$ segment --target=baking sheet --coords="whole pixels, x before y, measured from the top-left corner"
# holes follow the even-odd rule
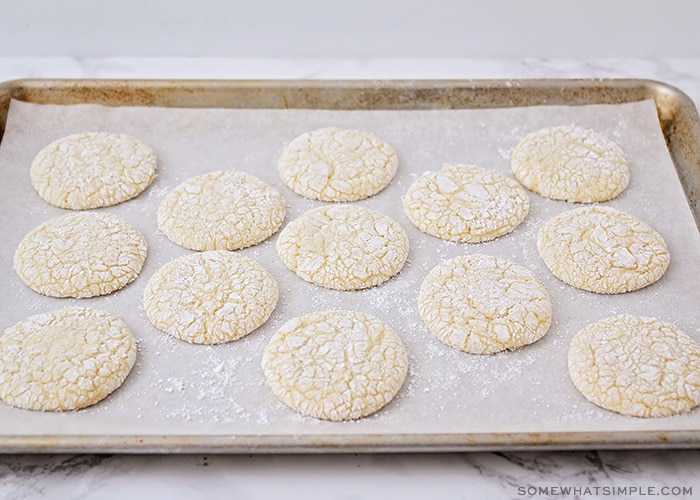
[[[138,340],[139,356],[134,370],[120,390],[94,407],[67,413],[38,413],[0,405],[4,437],[61,436],[165,436],[213,437],[290,436],[311,449],[315,442],[304,437],[374,436],[376,442],[397,444],[413,435],[458,436],[490,435],[506,439],[510,433],[530,433],[544,439],[552,433],[577,433],[582,441],[599,445],[626,433],[666,433],[690,431],[696,443],[700,440],[700,411],[663,419],[636,419],[601,410],[584,399],[569,382],[565,354],[571,337],[590,322],[621,313],[651,316],[674,323],[698,341],[700,293],[695,281],[700,269],[700,238],[661,132],[654,101],[615,105],[559,106],[474,110],[420,110],[172,109],[148,107],[58,106],[12,102],[0,151],[0,174],[4,188],[0,204],[0,222],[6,240],[0,249],[2,330],[31,314],[76,304],[100,308],[124,318]],[[221,346],[194,346],[170,337],[149,325],[139,299],[148,280],[165,262],[188,253],[157,231],[155,214],[159,201],[180,182],[196,174],[223,169],[237,169],[255,174],[281,191],[288,203],[287,221],[323,203],[304,199],[283,186],[276,173],[276,160],[285,144],[302,132],[325,126],[359,128],[374,132],[398,150],[399,172],[390,186],[373,198],[355,203],[388,213],[408,231],[411,247],[408,261],[399,276],[370,290],[347,292],[326,290],[299,279],[279,261],[274,248],[276,236],[255,247],[240,251],[267,266],[280,285],[281,300],[267,324],[243,339]],[[620,197],[605,204],[642,217],[667,240],[672,262],[665,276],[653,286],[626,295],[602,296],[574,289],[553,278],[536,253],[535,234],[544,220],[575,205],[547,200],[530,192],[531,213],[515,232],[491,242],[471,245],[446,242],[418,232],[402,213],[400,197],[422,171],[439,169],[444,162],[474,164],[510,175],[509,154],[523,136],[542,127],[573,124],[598,130],[615,140],[630,158],[631,184]],[[150,252],[139,280],[110,296],[87,299],[51,299],[30,291],[12,271],[12,257],[19,240],[35,226],[66,211],[47,205],[34,191],[28,178],[32,157],[46,144],[67,134],[88,131],[108,131],[132,134],[150,144],[159,155],[158,174],[153,184],[139,198],[101,210],[126,218],[145,234]],[[351,308],[374,314],[392,326],[402,338],[409,353],[409,377],[396,399],[376,415],[354,422],[325,422],[300,416],[277,401],[265,384],[260,363],[263,348],[278,327],[290,318],[316,310]],[[535,344],[513,352],[487,356],[469,355],[449,348],[426,331],[418,315],[416,302],[419,285],[432,267],[449,258],[467,253],[484,253],[509,259],[533,270],[551,294],[555,320],[548,334]],[[98,439],[87,443],[99,450]]]

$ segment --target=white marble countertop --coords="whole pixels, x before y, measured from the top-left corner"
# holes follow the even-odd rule
[[[629,451],[590,451],[416,454],[306,455],[0,455],[0,498],[81,498],[92,499],[129,498],[356,498],[424,498],[435,495],[444,498],[578,498],[667,496],[681,498],[700,496],[700,453],[696,450],[651,450]],[[424,79],[523,78],[641,78],[658,80],[676,86],[700,104],[700,59],[628,60],[549,60],[375,59],[258,59],[18,58],[0,57],[0,81],[23,78],[120,78],[309,79]]]

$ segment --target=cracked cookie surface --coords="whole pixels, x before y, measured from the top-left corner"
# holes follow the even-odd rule
[[[157,213],[158,228],[173,242],[188,249],[200,251],[211,250],[235,250],[255,245],[267,239],[279,229],[285,217],[285,200],[277,190],[260,179],[250,174],[236,171],[219,171],[200,175],[187,180],[176,187],[160,203]]]
[[[376,412],[391,401],[403,385],[408,369],[407,353],[398,335],[387,325],[376,317],[356,311],[324,311],[313,313],[293,319],[284,324],[272,338],[264,350],[262,365],[266,381],[278,399],[301,414],[321,419],[336,421],[358,419]]]
[[[631,215],[609,207],[589,206],[564,212],[548,220],[538,231],[537,240],[538,252],[547,266],[557,278],[574,287],[601,294],[614,294],[634,291],[654,283],[662,277],[670,264],[670,255],[664,239],[645,222]]]
[[[278,166],[279,174],[284,184],[298,194],[307,198],[324,201],[348,202],[367,198],[384,189],[391,181],[396,173],[398,161],[395,151],[386,143],[373,134],[364,131],[327,127],[302,134],[290,142],[280,156]]]
[[[148,318],[155,327],[179,339],[196,344],[218,344],[238,339],[252,332],[264,323],[272,313],[278,301],[278,290],[277,283],[267,270],[251,258],[228,251],[207,251],[181,257],[170,262],[157,271],[151,278],[144,291],[143,303]]]
[[[492,240],[511,232],[523,221],[529,211],[529,200],[525,191],[517,182],[504,176],[497,172],[475,166],[459,165],[444,165],[440,171],[425,172],[411,185],[403,199],[404,212],[412,223],[423,232],[446,240],[473,243]]]
[[[511,165],[516,178],[529,189],[550,199],[584,203],[607,201],[616,197],[628,186],[630,173],[627,160],[621,148],[607,137],[591,130],[572,126],[563,126],[542,129],[526,136],[517,146],[512,154]]]
[[[446,344],[466,352],[476,354],[490,354],[505,350],[512,350],[537,341],[545,335],[551,325],[552,309],[549,297],[543,286],[531,271],[521,266],[501,258],[477,254],[453,258],[438,265],[429,273],[421,285],[418,301],[420,315],[430,332]]]
[[[137,352],[135,341],[131,332],[122,320],[105,312],[83,307],[70,307],[55,311],[34,315],[8,328],[0,338],[0,398],[10,405],[25,409],[49,411],[63,411],[80,409],[97,403],[121,386],[135,363]]]
[[[33,290],[46,296],[85,298],[108,294],[125,286],[136,278],[141,270],[147,255],[147,243],[142,234],[130,223],[109,213],[90,213],[69,214],[48,220],[27,234],[20,242],[14,256],[14,267],[20,278]]]
[[[576,387],[588,400],[605,409],[625,415],[639,417],[662,417],[687,412],[700,404],[700,345],[674,325],[651,318],[623,315],[602,320],[585,327],[573,338],[568,351],[568,367],[570,378]]]
[[[399,224],[389,217],[377,211],[354,205],[331,205],[310,210],[288,224],[281,232],[277,241],[277,251],[282,262],[304,280],[328,288],[342,290],[354,290],[372,287],[389,279],[400,271],[408,255],[408,238]]]
[[[155,177],[156,165],[156,154],[150,147],[138,139],[127,135],[99,132],[70,135],[53,142],[42,149],[33,160],[30,171],[32,185],[43,199],[52,205],[62,208],[77,210],[90,209],[114,205],[135,197],[148,187]]]

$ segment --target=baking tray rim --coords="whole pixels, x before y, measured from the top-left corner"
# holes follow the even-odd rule
[[[700,228],[700,213],[697,198],[700,188],[700,119],[693,100],[676,87],[656,80],[640,79],[582,79],[326,80],[76,79],[20,79],[0,83],[0,133],[4,128],[10,100],[58,104],[96,103],[115,106],[124,105],[174,107],[323,108],[333,97],[326,92],[347,93],[344,109],[450,109],[489,108],[562,104],[574,105],[634,102],[649,98],[655,101],[662,130],[689,204]],[[198,434],[134,435],[22,435],[0,434],[0,453],[62,453],[73,452],[146,453],[325,453],[416,452],[599,449],[700,448],[700,429],[672,431],[554,432],[451,433],[427,434],[396,433],[278,435],[273,433],[237,435]],[[399,107],[372,97],[382,92],[388,92],[400,97]],[[255,105],[241,106],[231,98],[230,92],[242,92],[241,98],[252,99]],[[504,101],[488,103],[495,95]],[[357,100],[351,95],[358,92],[362,95]],[[222,94],[210,100],[212,92]]]
[[[259,453],[274,454],[330,453],[461,452],[605,449],[645,449],[661,447],[667,449],[697,449],[696,431],[679,430],[659,432],[640,432],[636,431],[603,433],[569,432],[534,433],[526,432],[419,434],[315,434],[293,435],[279,434],[235,435],[228,434],[112,435],[66,435],[58,437],[50,435],[16,436],[0,438],[0,450],[4,453],[72,453],[94,452],[105,453],[133,453],[160,454],[216,453],[239,454]]]

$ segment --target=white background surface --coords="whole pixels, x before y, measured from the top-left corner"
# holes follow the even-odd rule
[[[677,86],[700,103],[700,2],[686,1],[482,1],[331,2],[311,1],[181,2],[124,0],[120,2],[36,1],[0,1],[0,81],[23,77],[174,78],[567,78],[629,77],[658,79]],[[519,494],[519,487],[569,486],[654,488],[657,493],[665,486],[693,486],[694,497],[700,496],[700,454],[696,451],[600,451],[559,452],[298,456],[128,456],[78,455],[0,456],[0,498],[391,498],[529,498]],[[626,498],[650,498],[636,493]]]
[[[233,0],[122,0],[118,2],[82,0],[1,0],[0,5],[0,55],[103,57],[113,56],[220,57],[482,58],[559,57],[581,58],[602,57],[690,57],[700,55],[700,33],[696,26],[700,15],[700,3],[693,0],[439,0]]]

